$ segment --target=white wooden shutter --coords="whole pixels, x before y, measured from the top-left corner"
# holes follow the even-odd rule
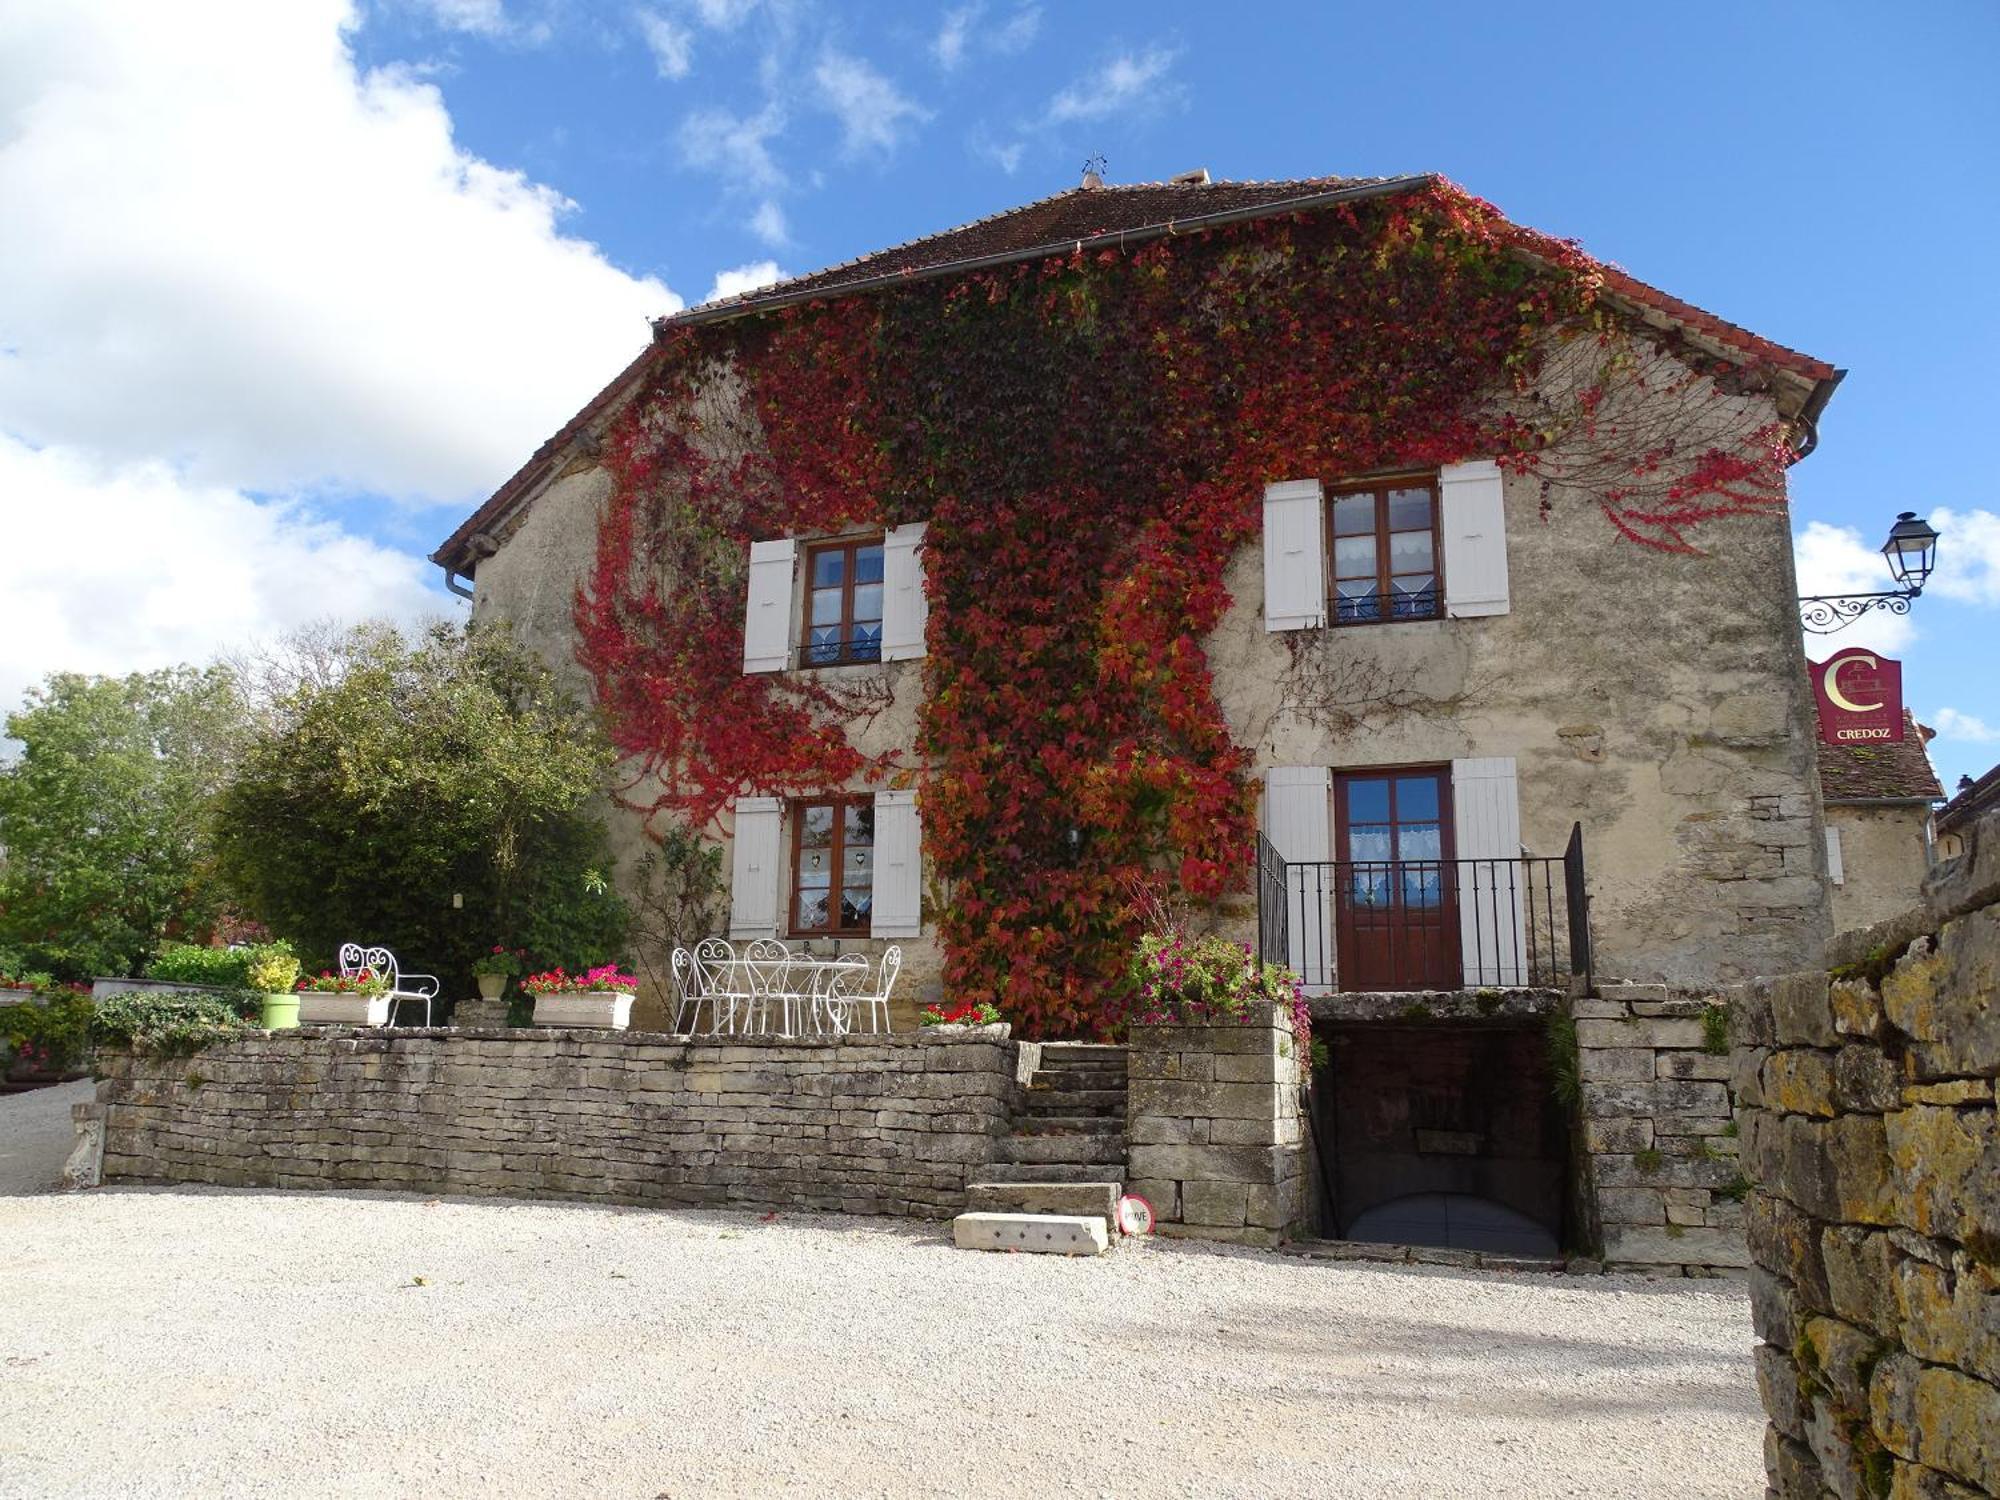
[[[1267,632],[1324,626],[1326,622],[1327,575],[1323,525],[1323,490],[1319,480],[1315,479],[1268,484],[1264,500],[1264,609]]]
[[[782,883],[780,879],[780,832],[781,806],[777,798],[746,797],[737,799],[734,806],[733,854],[730,935],[737,938],[776,937]]]
[[[1825,829],[1828,872],[1831,883],[1837,886],[1844,885],[1844,872],[1840,833],[1837,827],[1829,825]]]
[[[794,634],[792,616],[794,570],[797,548],[795,541],[785,540],[751,543],[744,638],[744,672],[782,671],[787,668]]]
[[[1530,893],[1519,862],[1521,850],[1516,763],[1512,756],[1454,760],[1452,766],[1456,883],[1464,982],[1469,987],[1524,984],[1531,977],[1523,972],[1526,911]]]
[[[1447,616],[1460,617],[1506,614],[1510,607],[1502,475],[1498,465],[1490,459],[1445,466],[1440,473],[1441,524]]]
[[[921,550],[927,523],[916,522],[889,529],[884,540],[884,608],[881,659],[887,661],[914,659],[924,656],[927,610]]]
[[[921,852],[920,821],[914,792],[907,790],[878,791],[874,800],[874,871],[870,933],[876,937],[917,937],[921,929]]]
[[[1337,952],[1330,904],[1333,894],[1332,872],[1324,864],[1332,859],[1331,770],[1323,766],[1273,766],[1267,772],[1264,817],[1265,834],[1287,863],[1287,963],[1308,985],[1325,989],[1334,983]]]

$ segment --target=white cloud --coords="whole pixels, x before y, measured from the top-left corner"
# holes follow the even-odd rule
[[[0,435],[0,521],[9,549],[8,612],[16,627],[0,632],[0,714],[17,706],[25,689],[53,669],[119,674],[208,658],[218,651],[328,616],[344,622],[377,615],[407,621],[448,610],[448,601],[424,585],[436,572],[416,556],[356,537],[294,503],[260,502],[230,488],[188,483],[162,462],[111,467],[71,450],[35,449]]]
[[[1795,564],[1800,595],[1819,596],[1881,592],[1893,584],[1878,544],[1871,545],[1855,530],[1815,520],[1794,536]],[[1916,636],[1911,617],[1875,610],[1833,637],[1809,637],[1808,652],[1819,659],[1844,645],[1862,643],[1887,653],[1902,649]]]
[[[686,78],[692,67],[693,34],[689,29],[656,11],[642,10],[637,12],[635,18],[644,39],[655,60],[660,77],[670,80]]]
[[[1981,719],[1949,707],[1942,707],[1936,713],[1933,726],[1941,738],[1976,743],[1989,743],[2000,742],[2000,728],[1990,726]]]
[[[970,149],[975,156],[992,162],[1008,175],[1012,175],[1018,170],[1025,152],[1025,142],[1018,139],[1002,143],[994,141],[982,132],[976,134],[969,143]]]
[[[786,275],[773,260],[766,259],[718,272],[708,294],[701,300],[711,302],[761,288],[784,279]]]
[[[1145,108],[1179,96],[1178,86],[1166,81],[1178,54],[1173,50],[1154,47],[1139,55],[1121,54],[1096,71],[1066,87],[1052,98],[1045,112],[1048,124],[1095,121],[1129,109]]]
[[[1930,523],[1939,533],[1935,570],[1927,591],[1962,602],[1987,607],[2000,606],[2000,514],[1982,509],[1959,512],[1942,506],[1929,514]]]
[[[775,248],[784,248],[790,244],[789,226],[784,210],[774,199],[764,199],[748,220],[747,226],[756,237],[764,243]]]
[[[758,8],[762,0],[692,0],[692,9],[704,26],[718,30],[734,30]]]
[[[764,191],[784,186],[787,178],[773,156],[768,143],[785,129],[785,113],[774,102],[754,116],[742,117],[720,107],[698,110],[683,120],[678,137],[682,156],[687,165],[721,174],[734,186]]]
[[[0,428],[39,446],[86,450],[112,465],[167,460],[195,486],[280,493],[318,484],[459,504],[490,489],[644,343],[647,318],[682,306],[665,284],[628,275],[560,226],[570,205],[556,192],[459,149],[441,95],[399,70],[358,73],[345,39],[357,16],[347,0],[218,0],[195,8],[129,0],[18,0],[0,13],[0,203],[6,204],[0,263]]]
[[[423,11],[437,24],[448,29],[490,36],[504,36],[513,29],[501,0],[416,0],[417,8]]]
[[[977,26],[987,10],[983,0],[974,1],[946,12],[930,49],[939,66],[947,72],[956,70],[974,49],[998,55],[1015,55],[1026,49],[1039,34],[1042,15],[1041,5],[1032,3],[1017,5],[1007,19],[996,25],[982,29]]]
[[[822,104],[840,120],[843,131],[843,151],[851,157],[871,153],[887,154],[895,149],[907,127],[929,120],[930,113],[901,92],[866,60],[827,47],[813,71]]]

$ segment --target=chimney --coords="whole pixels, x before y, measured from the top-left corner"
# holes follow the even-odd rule
[[[1175,185],[1209,185],[1211,180],[1208,171],[1204,166],[1175,175],[1168,180]]]
[[[1101,188],[1103,184],[1102,176],[1098,171],[1086,169],[1082,175],[1080,186],[1082,190],[1091,190]]]

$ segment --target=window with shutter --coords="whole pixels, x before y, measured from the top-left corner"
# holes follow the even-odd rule
[[[1452,762],[1452,796],[1454,819],[1457,898],[1464,983],[1474,986],[1518,983],[1525,946],[1525,893],[1518,890],[1521,847],[1516,762],[1511,756],[1460,759]]]
[[[1326,559],[1323,532],[1323,489],[1319,479],[1268,484],[1264,500],[1264,609],[1267,632],[1320,627],[1326,623]]]
[[[1273,846],[1287,862],[1288,964],[1306,984],[1322,989],[1334,983],[1336,956],[1330,910],[1332,891],[1325,862],[1332,859],[1331,770],[1320,766],[1275,766],[1267,769],[1263,827]]]
[[[792,807],[792,866],[790,932],[800,936],[868,936],[870,932],[875,880],[875,807],[872,797],[846,797],[793,802]]]
[[[924,589],[922,550],[927,523],[919,522],[891,528],[884,540],[883,617],[880,652],[882,661],[914,659],[924,656],[928,605]]]
[[[765,797],[738,798],[733,809],[731,906],[730,927],[731,937],[775,937],[777,932],[780,890],[779,855],[781,808],[777,799]]]
[[[920,821],[914,791],[890,790],[875,794],[875,884],[871,935],[877,937],[914,937],[920,935],[922,882]]]
[[[793,633],[792,612],[796,543],[788,539],[753,543],[750,549],[744,639],[744,672],[779,672],[787,669]]]

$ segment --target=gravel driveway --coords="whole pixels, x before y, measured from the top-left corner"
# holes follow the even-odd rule
[[[633,1210],[499,1201],[215,1190],[110,1189],[0,1197],[0,1493],[8,1496],[463,1495],[637,1497],[796,1493],[875,1495],[959,1494],[1742,1497],[1763,1491],[1746,1301],[1727,1284],[1520,1276],[1350,1264],[1147,1242],[1092,1262],[955,1251],[940,1228],[851,1219]],[[18,1100],[0,1099],[0,1140],[23,1124]]]

